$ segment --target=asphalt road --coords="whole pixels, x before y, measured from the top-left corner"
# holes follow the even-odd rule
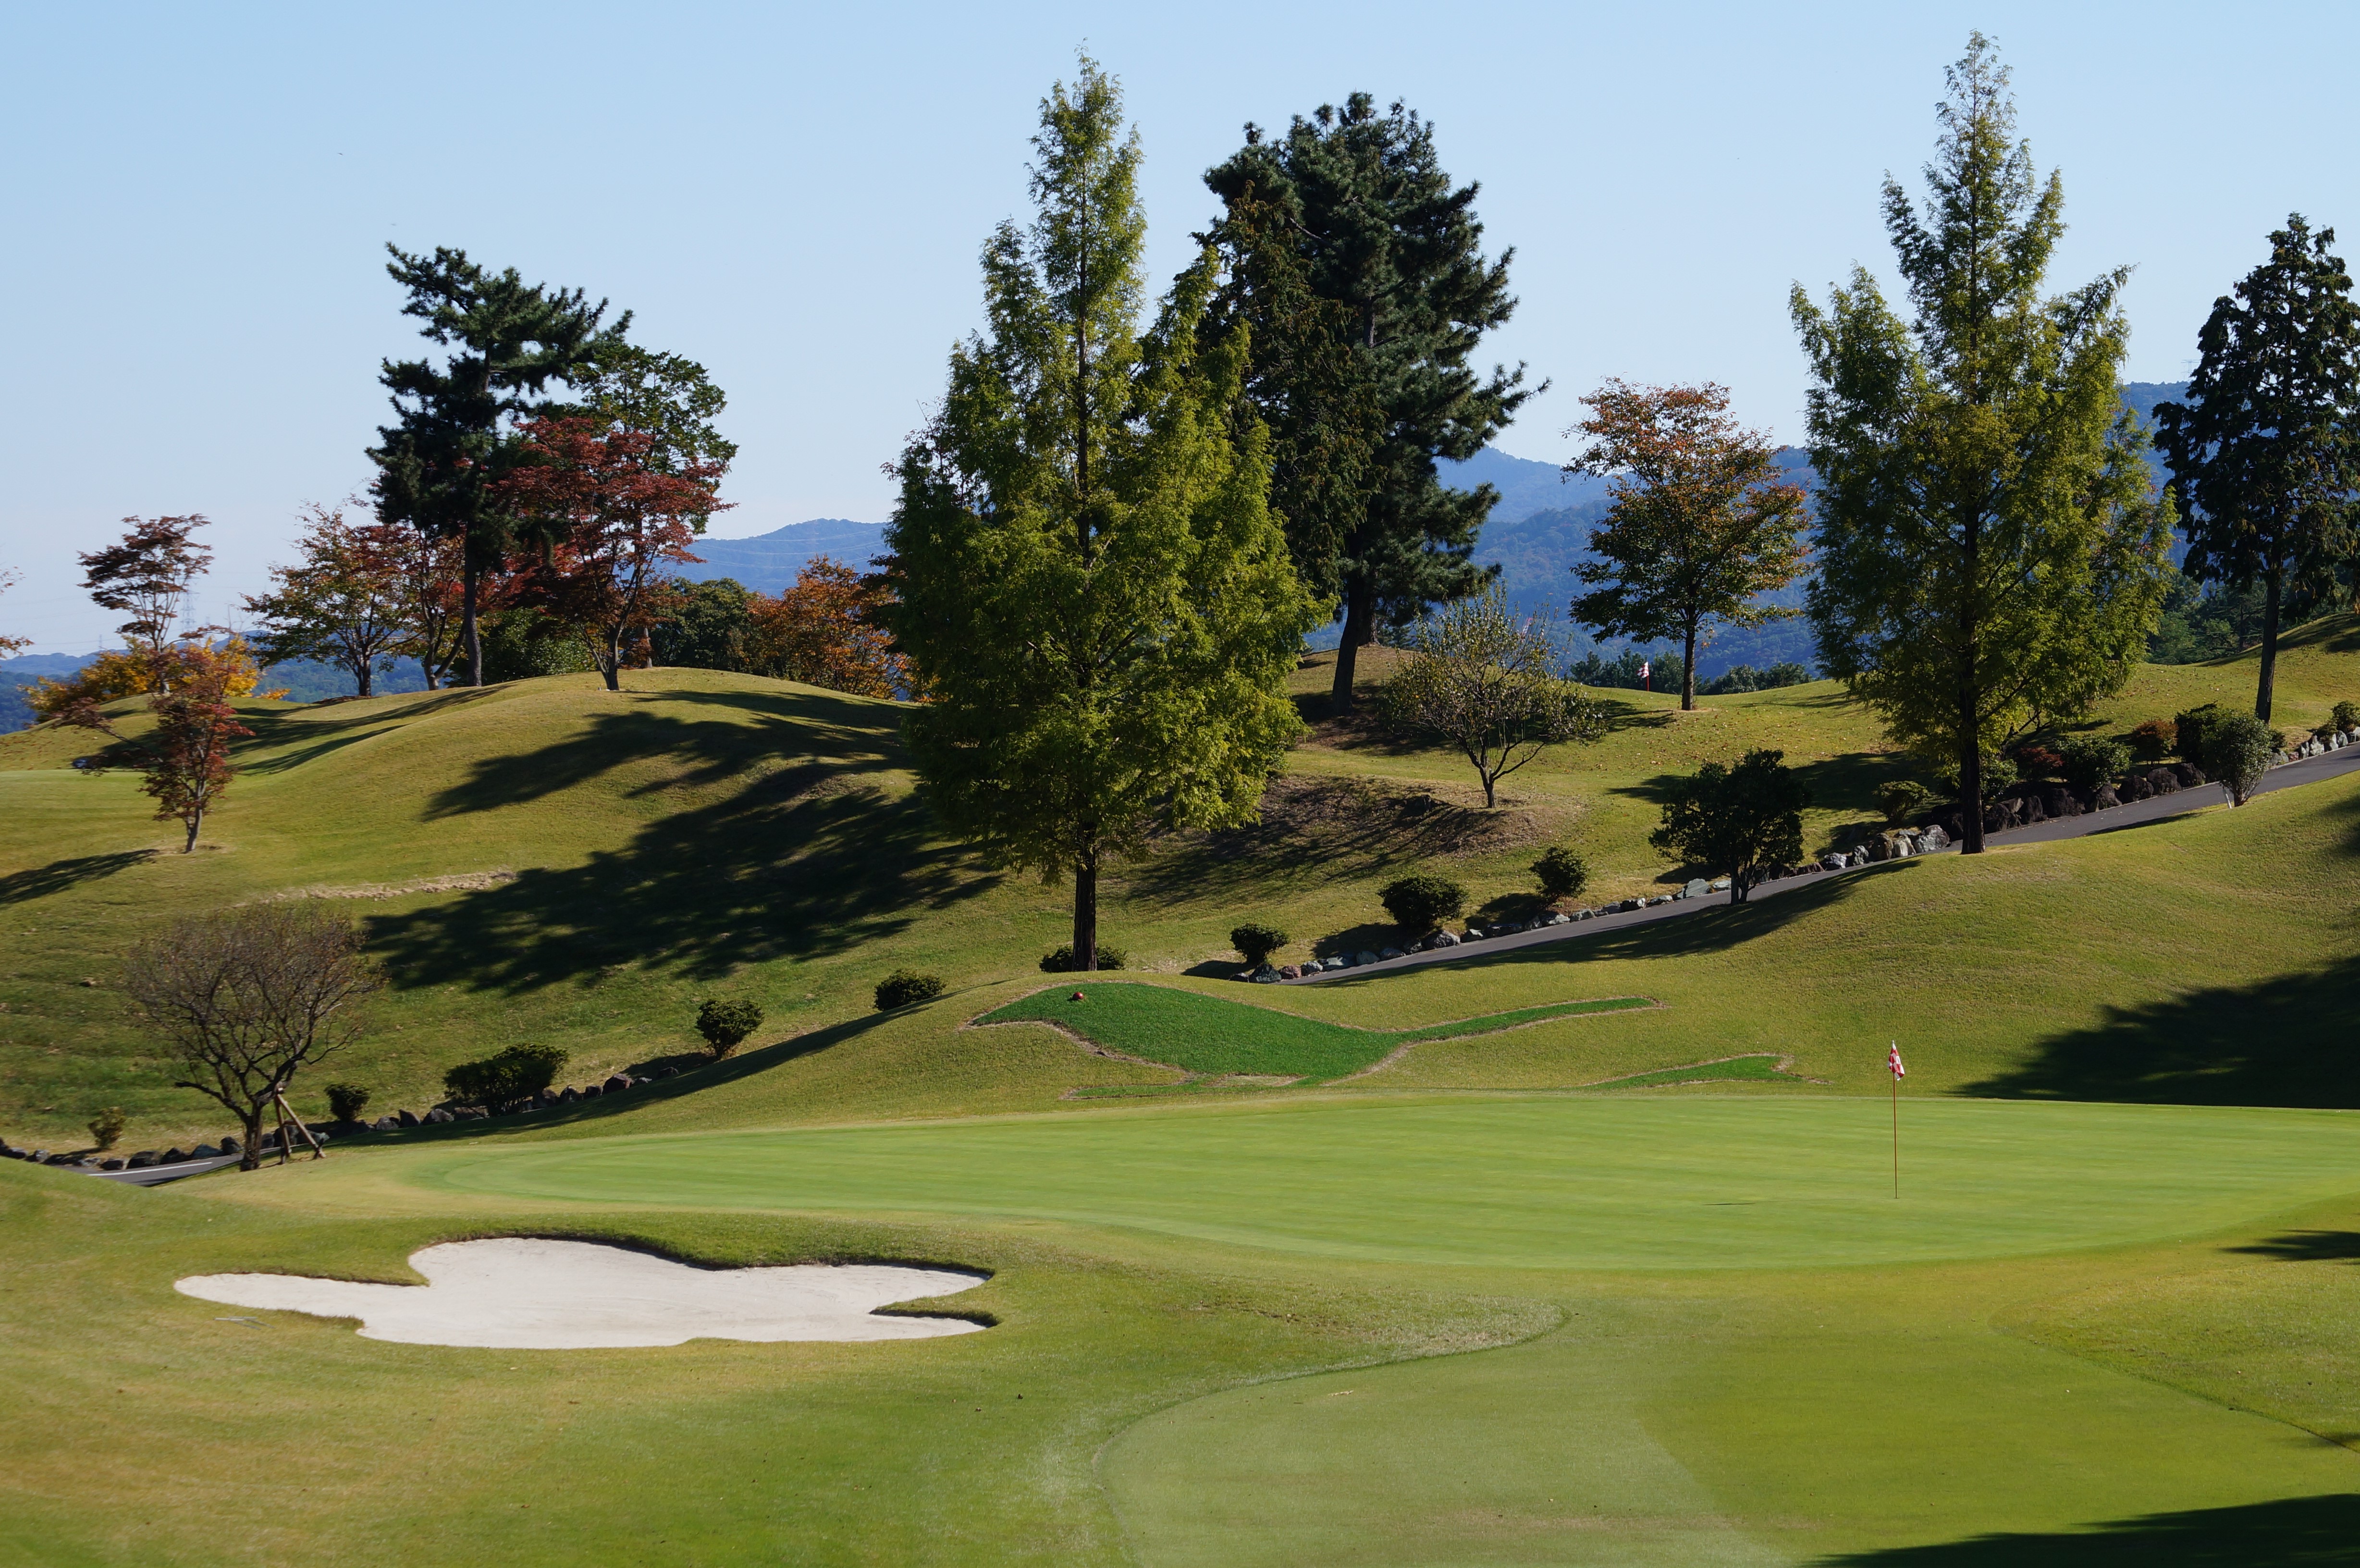
[[[1339,971],[1328,971],[1279,984],[1307,985],[1386,973],[1580,938],[1689,915],[1731,901],[1709,898],[1688,899],[1565,925],[1490,938]],[[2057,841],[2144,825],[2226,803],[2226,792],[2217,785],[2207,785],[2072,818],[2054,819],[2033,826],[1986,835],[1986,843],[2013,844]],[[2360,771],[2360,744],[2273,768],[2257,786],[2256,794],[2299,786]],[[1816,870],[1756,887],[1750,897],[1756,901],[1839,877],[1859,875],[1875,866],[1836,871]]]

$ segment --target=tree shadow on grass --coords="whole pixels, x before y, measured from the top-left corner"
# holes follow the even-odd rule
[[[2360,1005],[2360,957],[2245,985],[2207,987],[2182,996],[2128,1007],[2108,1007],[2097,1023],[2049,1036],[2025,1062],[1965,1087],[1964,1094],[1997,1096],[2152,1103],[2337,1107],[2360,1106],[2360,1061],[2349,1049],[2351,1020]]]
[[[2324,1565],[2360,1564],[2360,1494],[2333,1494],[2106,1521],[2070,1532],[1995,1533],[1940,1543],[1830,1555],[1814,1560],[1818,1568],[2100,1568],[2114,1564],[2156,1568],[2321,1568]]]
[[[64,891],[85,883],[101,879],[154,858],[158,852],[148,849],[77,857],[54,861],[46,866],[0,876],[0,905],[27,902]]]
[[[784,689],[773,691],[621,693],[627,702],[637,697],[669,707],[721,707],[764,722],[714,723],[638,705],[595,715],[574,735],[530,752],[480,757],[464,778],[438,792],[428,804],[430,820],[532,801],[582,784],[623,765],[655,757],[673,757],[684,769],[665,785],[712,785],[795,756],[835,774],[885,771],[901,766],[893,711],[833,692]]]
[[[763,780],[718,803],[672,811],[648,824],[622,849],[600,852],[578,867],[527,870],[510,882],[370,923],[372,942],[405,985],[450,985],[518,994],[563,982],[593,983],[603,967],[627,960],[698,978],[720,978],[744,964],[836,953],[897,934],[925,914],[959,904],[997,883],[968,854],[941,838],[922,800],[813,768]]]
[[[2225,1248],[2228,1252],[2259,1256],[2288,1262],[2360,1261],[2360,1232],[2332,1230],[2310,1230],[2286,1233],[2263,1241]]]

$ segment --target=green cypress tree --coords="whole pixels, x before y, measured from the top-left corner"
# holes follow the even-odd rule
[[[2155,624],[2169,570],[2169,506],[2155,498],[2143,464],[2144,431],[2119,402],[2118,376],[2128,328],[2116,301],[2127,270],[2114,271],[2068,296],[2043,298],[2039,289],[2062,223],[2060,181],[2037,182],[2028,145],[2016,142],[2006,72],[1979,32],[1948,78],[1950,92],[1922,220],[1897,180],[1885,184],[1885,220],[1916,310],[1907,322],[1893,311],[1864,267],[1819,310],[1797,284],[1790,304],[1818,384],[1808,393],[1809,449],[1818,476],[1819,575],[1807,599],[1822,661],[1913,751],[1958,771],[1964,849],[1982,850],[1982,766],[2013,735],[2083,713],[2095,699],[2122,689]]]
[[[1438,483],[1437,458],[1470,459],[1508,423],[1529,395],[1520,368],[1480,377],[1468,365],[1482,333],[1507,321],[1517,303],[1507,290],[1512,250],[1486,261],[1473,209],[1478,185],[1453,188],[1437,156],[1432,126],[1398,103],[1381,114],[1368,93],[1353,93],[1341,109],[1326,105],[1272,142],[1249,125],[1245,147],[1205,177],[1227,211],[1213,236],[1245,256],[1233,268],[1237,314],[1286,359],[1259,368],[1251,390],[1273,437],[1273,460],[1295,548],[1316,591],[1340,593],[1343,630],[1332,688],[1338,711],[1350,706],[1358,648],[1373,640],[1380,619],[1405,626],[1433,603],[1464,597],[1496,574],[1470,561],[1477,535],[1498,496],[1488,485],[1460,493]],[[1304,349],[1304,334],[1315,324],[1352,354],[1349,365]],[[1299,472],[1330,487],[1306,498]],[[1328,305],[1315,317],[1306,310],[1304,291]]]
[[[1159,826],[1210,827],[1251,820],[1266,778],[1301,726],[1283,685],[1320,609],[1294,573],[1283,532],[1268,513],[1266,439],[1241,399],[1245,339],[1202,335],[1217,278],[1210,252],[1176,281],[1153,329],[1142,337],[1143,221],[1136,193],[1137,138],[1124,136],[1118,84],[1085,57],[1072,91],[1060,84],[1043,103],[1032,187],[1037,215],[1026,229],[1004,223],[984,248],[989,330],[954,350],[945,403],[902,453],[885,576],[895,601],[880,611],[925,700],[911,711],[904,732],[934,805],[946,825],[999,862],[1074,880],[1073,967],[1098,966],[1098,879],[1108,859],[1137,851]]]
[[[2270,236],[2271,256],[2218,300],[2199,336],[2200,357],[2184,401],[2158,406],[2158,444],[2172,471],[2189,545],[2184,570],[2195,579],[2264,589],[2256,714],[2270,719],[2281,609],[2289,591],[2310,598],[2332,589],[2333,568],[2350,559],[2355,543],[2353,495],[2360,486],[2360,314],[2344,262],[2331,253],[2334,231],[2313,233],[2299,212]]]
[[[600,353],[618,345],[631,314],[602,329],[606,302],[589,306],[583,293],[525,285],[515,268],[493,275],[457,250],[438,246],[432,256],[411,256],[390,245],[389,273],[410,294],[402,313],[422,320],[421,334],[450,352],[442,366],[425,359],[383,363],[379,378],[394,400],[398,422],[379,429],[380,445],[366,452],[379,471],[372,485],[380,520],[410,524],[427,536],[462,541],[462,645],[469,686],[485,683],[478,608],[483,575],[497,569],[513,544],[515,526],[494,485],[510,458],[513,421],[541,409],[540,396],[552,379],[569,382],[586,377]]]

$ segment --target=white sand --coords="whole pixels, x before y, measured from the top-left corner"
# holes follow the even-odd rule
[[[695,1268],[614,1246],[560,1240],[498,1238],[436,1245],[414,1253],[410,1263],[431,1282],[424,1287],[352,1282],[273,1274],[221,1274],[182,1278],[175,1288],[192,1297],[230,1305],[362,1319],[361,1336],[401,1343],[493,1348],[577,1348],[672,1345],[700,1337],[759,1342],[901,1340],[976,1332],[984,1325],[962,1319],[874,1315],[881,1305],[965,1291],[984,1280],[967,1273],[886,1265],[807,1265],[727,1269]]]

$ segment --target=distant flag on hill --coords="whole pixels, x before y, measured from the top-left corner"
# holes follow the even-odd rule
[[[1906,1068],[1898,1052],[1897,1041],[1892,1043],[1889,1051],[1888,1067],[1893,1078],[1896,1081],[1906,1076]]]
[[[1643,681],[1643,689],[1651,690],[1651,685],[1648,684],[1651,677],[1651,661],[1643,659],[1642,665],[1639,672]]]

